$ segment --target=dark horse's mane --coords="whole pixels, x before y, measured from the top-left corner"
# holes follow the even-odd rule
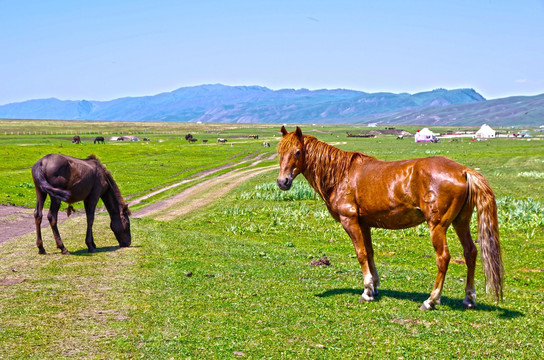
[[[314,174],[314,178],[306,178],[310,183],[322,197],[323,199],[327,199],[331,192],[340,182],[345,180],[351,163],[357,158],[368,158],[373,159],[373,157],[363,153],[342,150],[323,142],[312,136],[307,135],[303,135],[304,152],[306,167],[304,173],[309,172]],[[280,143],[278,147],[278,152],[283,155],[296,144],[297,138],[294,133],[285,137]]]
[[[126,209],[129,216],[131,211],[128,209],[128,204],[124,200],[121,193],[119,188],[114,179],[110,171],[106,169],[99,159],[93,154],[90,154],[85,160],[90,160],[95,162],[97,166],[99,166],[104,172],[107,181],[109,186],[113,192],[115,197],[120,204],[122,208]]]

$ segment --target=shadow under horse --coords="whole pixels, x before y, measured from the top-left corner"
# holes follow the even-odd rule
[[[339,221],[352,240],[364,277],[364,290],[360,300],[372,301],[377,294],[379,277],[375,264],[370,228],[400,229],[409,228],[426,222],[430,230],[431,240],[435,250],[438,270],[434,286],[429,298],[422,303],[421,310],[432,310],[440,302],[443,285],[451,256],[446,241],[447,228],[452,225],[463,247],[467,271],[467,279],[463,304],[466,309],[476,307],[474,281],[477,252],[470,231],[471,216],[476,206],[477,212],[479,241],[483,268],[486,276],[487,285],[498,299],[502,297],[503,287],[503,268],[498,229],[497,208],[493,191],[484,177],[478,172],[445,157],[434,157],[395,161],[383,161],[363,153],[344,151],[320,141],[314,137],[303,134],[299,127],[290,133],[282,126],[282,139],[278,145],[278,152],[280,156],[280,172],[276,182],[281,190],[289,190],[295,177],[301,173],[321,197],[335,220]]]
[[[62,201],[69,203],[68,212],[69,216],[72,209],[72,204],[83,200],[87,219],[87,228],[85,241],[89,252],[96,252],[96,247],[92,232],[96,207],[99,199],[101,198],[111,218],[110,227],[121,247],[128,247],[131,243],[131,237],[128,205],[124,202],[119,189],[111,174],[94,155],[81,159],[59,154],[48,154],[36,162],[31,169],[37,197],[34,214],[37,236],[37,246],[40,254],[46,254],[43,244],[41,232],[42,210],[48,194],[51,199],[51,205],[47,216],[55,238],[57,246],[63,254],[69,254],[62,241],[57,226],[57,216]]]

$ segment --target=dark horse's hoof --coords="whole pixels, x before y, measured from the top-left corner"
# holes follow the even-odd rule
[[[64,255],[68,255],[71,253],[65,248],[63,249],[62,250],[62,254]]]

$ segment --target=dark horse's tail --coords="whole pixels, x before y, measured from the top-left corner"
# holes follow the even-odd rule
[[[494,194],[486,179],[479,172],[471,170],[467,170],[466,174],[469,190],[469,203],[477,207],[478,233],[483,267],[486,278],[486,284],[488,289],[492,289],[497,299],[502,299],[503,287],[503,276],[504,272],[499,237],[497,211],[497,207]]]
[[[53,187],[47,180],[44,173],[41,162],[37,162],[32,168],[32,174],[36,187],[39,187],[39,189],[47,193],[51,196],[61,200],[65,201],[69,199],[71,195],[70,191],[57,188]]]

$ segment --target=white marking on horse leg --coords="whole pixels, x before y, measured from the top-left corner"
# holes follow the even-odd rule
[[[428,299],[427,301],[426,299],[420,308],[420,310],[424,311],[429,310],[435,310],[435,304],[430,300],[432,299]]]
[[[360,302],[361,301],[373,301],[374,299],[374,295],[375,291],[374,286],[374,281],[373,277],[371,273],[365,275],[364,282],[365,289],[361,296]]]
[[[467,309],[471,309],[476,307],[477,305],[475,301],[476,299],[476,295],[474,289],[472,289],[466,291],[466,295],[462,303],[464,308]]]

